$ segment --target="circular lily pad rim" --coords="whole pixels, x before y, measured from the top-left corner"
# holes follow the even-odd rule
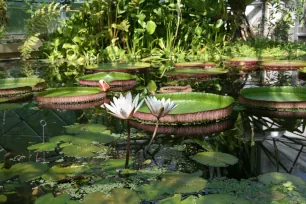
[[[71,104],[86,103],[94,101],[99,101],[103,100],[106,94],[106,93],[101,91],[99,88],[91,87],[64,87],[60,88],[52,88],[42,92],[36,94],[35,98],[38,103],[42,103],[61,104]],[[51,97],[47,97],[43,96],[51,92],[57,91],[70,90],[68,91],[75,90],[79,90],[77,89],[89,90],[91,89],[92,91],[96,90],[96,93],[92,94],[85,95],[79,96],[67,96]]]
[[[125,76],[129,76],[130,79],[122,79],[114,80],[110,82],[106,82],[110,85],[110,91],[115,91],[128,90],[133,89],[136,85],[137,84],[136,79],[137,77],[128,73],[122,72],[100,72],[96,73],[83,76],[78,79],[79,84],[82,85],[89,86],[93,86],[98,87],[99,85],[99,80],[91,80],[87,78],[90,78],[91,76],[98,75],[111,75],[114,73]]]
[[[20,81],[21,83],[25,81],[28,81],[33,82],[34,79],[36,81],[35,85],[34,83],[31,83],[31,85],[24,85],[19,87],[11,88],[5,88],[1,89],[0,87],[0,96],[8,96],[12,95],[28,93],[38,91],[45,89],[46,85],[46,84],[45,80],[40,78],[34,77],[24,78],[12,78],[0,79],[0,85],[1,87],[1,83],[9,83],[15,81]]]
[[[216,67],[216,63],[212,62],[200,62],[194,61],[196,62],[186,62],[176,63],[175,62],[174,67],[179,69],[182,68],[190,67],[201,68],[212,68]]]
[[[127,65],[127,67],[133,65],[137,66],[136,67],[132,69],[130,68],[126,68],[122,67],[114,70],[115,69],[108,69],[110,68],[105,69],[101,69],[101,66],[105,65],[109,65],[113,64],[116,65],[116,63],[103,63],[101,64],[90,67],[86,67],[86,70],[90,73],[107,72],[121,72],[138,73],[143,73],[151,69],[151,65],[147,63],[117,63],[119,65]]]
[[[283,71],[294,70],[300,69],[306,67],[306,61],[298,60],[269,60],[271,61],[266,61],[261,63],[260,66],[265,70]],[[286,63],[284,62],[292,62],[295,64],[283,64],[281,63]],[[281,64],[276,64],[279,63]]]
[[[244,112],[257,116],[262,116],[267,117],[274,118],[299,119],[305,119],[306,117],[306,112],[287,111],[277,110],[272,110],[262,109],[254,107],[248,107],[248,108],[244,110]]]
[[[238,99],[239,103],[246,105],[257,107],[267,108],[282,109],[302,109],[306,108],[306,101],[294,101],[288,102],[270,101],[260,100],[250,99],[242,95],[250,92],[254,92],[256,90],[261,90],[264,92],[268,92],[264,90],[277,90],[282,89],[281,92],[285,89],[292,90],[288,92],[297,92],[301,91],[306,93],[306,88],[304,87],[297,87],[283,86],[281,87],[259,87],[245,88],[240,91],[240,95]]]
[[[212,68],[208,69],[184,67],[185,71],[187,69],[194,70],[192,71],[198,70],[201,72],[201,71],[205,71],[206,73],[191,73],[193,74],[187,73],[175,73],[175,70],[170,72],[166,73],[166,76],[173,79],[187,79],[185,78],[194,79],[206,79],[220,77],[220,78],[223,77],[227,76],[228,72],[228,70],[227,69],[219,68]],[[210,73],[212,74],[207,73],[207,72],[217,69],[224,71],[225,72],[217,73]],[[178,69],[178,71],[180,70],[184,70],[182,69]]]
[[[187,136],[185,135],[195,136],[199,136],[212,134],[225,131],[234,126],[233,120],[223,120],[223,121],[210,124],[206,125],[199,125],[185,126],[165,125],[160,125],[157,131],[158,134],[175,135],[180,135]],[[131,126],[141,130],[147,131],[153,133],[155,128],[155,125],[151,124],[144,124],[140,122],[133,120],[129,120],[129,123]]]
[[[163,123],[191,123],[207,121],[213,121],[228,117],[232,112],[234,105],[235,100],[232,97],[228,96],[223,96],[209,93],[191,92],[187,93],[181,92],[183,93],[178,93],[158,94],[155,96],[159,97],[157,96],[168,98],[172,99],[171,98],[171,96],[178,96],[183,95],[184,98],[188,98],[190,95],[201,96],[201,95],[206,98],[209,97],[216,97],[221,98],[224,100],[228,100],[228,105],[218,109],[209,110],[205,111],[201,111],[193,113],[175,114],[169,114],[165,116],[160,118],[160,122]],[[156,117],[155,117],[150,113],[146,113],[137,111],[134,115],[134,117],[140,120],[145,121],[156,121]]]

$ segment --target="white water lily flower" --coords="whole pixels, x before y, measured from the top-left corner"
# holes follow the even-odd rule
[[[169,99],[165,100],[165,98],[163,98],[160,100],[159,100],[154,96],[150,96],[152,97],[146,97],[145,100],[148,107],[153,115],[159,119],[159,118],[164,116],[168,114],[171,111],[177,107],[178,105],[174,103],[174,102]]]
[[[124,97],[121,92],[119,98],[114,97],[113,100],[113,102],[110,102],[110,106],[109,104],[104,104],[106,108],[110,111],[111,111],[110,114],[118,118],[126,120],[132,118],[134,114],[142,105],[144,101],[143,99],[138,105],[139,98],[139,94],[138,93],[134,100],[135,101],[133,101],[131,92],[128,92],[125,97]]]

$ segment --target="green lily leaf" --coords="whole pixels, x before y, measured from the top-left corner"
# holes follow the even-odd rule
[[[31,151],[32,150],[34,150],[36,152],[54,151],[57,146],[57,143],[47,142],[43,143],[40,143],[32,145],[26,148]]]

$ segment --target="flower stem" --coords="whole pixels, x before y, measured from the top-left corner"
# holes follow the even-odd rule
[[[149,149],[155,137],[156,137],[157,131],[159,124],[159,120],[158,118],[156,124],[155,129],[150,142],[147,148],[147,151]]]
[[[130,127],[128,119],[127,121],[128,136],[127,140],[126,153],[126,160],[125,167],[126,169],[129,168],[129,162],[130,148]]]

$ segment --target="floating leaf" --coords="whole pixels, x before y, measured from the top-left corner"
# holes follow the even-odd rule
[[[306,186],[306,182],[302,179],[299,177],[285,173],[273,172],[269,172],[271,173],[266,173],[259,176],[258,178],[260,182],[266,184],[264,185],[277,184],[284,183],[288,181],[293,182],[291,183],[297,187],[304,187]]]
[[[66,193],[64,193],[56,197],[54,197],[52,193],[48,193],[48,194],[42,196],[38,198],[35,202],[35,204],[67,204],[77,204],[80,202],[70,200],[70,195]]]
[[[196,204],[198,199],[198,197],[194,196],[190,196],[188,197],[182,201],[181,200],[181,204]]]
[[[59,181],[64,179],[69,175],[78,173],[82,172],[86,169],[84,166],[77,164],[73,164],[68,166],[56,165],[51,168],[42,175],[42,177],[44,180],[55,181]]]
[[[0,195],[0,203],[5,203],[7,201],[7,197],[5,195],[1,194]]]
[[[53,151],[54,151],[57,146],[57,143],[47,142],[43,143],[40,143],[32,145],[26,148],[31,151],[32,150],[34,150],[36,152]]]
[[[252,204],[249,201],[241,198],[239,198],[235,196],[223,194],[212,194],[208,195],[202,196],[197,200],[197,204],[205,204],[203,203],[212,204],[227,204],[225,203],[232,204]]]
[[[125,159],[114,159],[112,160],[108,160],[102,163],[102,166],[103,170],[111,174],[116,174],[118,169],[122,169],[125,168]]]
[[[68,142],[72,141],[75,137],[70,135],[60,135],[62,136],[57,136],[50,138],[49,142],[57,143],[62,142]]]
[[[77,124],[70,126],[66,126],[66,131],[68,134],[72,134],[89,133],[100,133],[105,131],[106,129],[106,127],[102,125],[98,124]]]
[[[91,157],[98,156],[94,153],[101,152],[107,152],[109,148],[104,146],[100,147],[93,145],[71,145],[66,147],[61,151],[67,156],[76,157]]]
[[[238,158],[229,154],[218,152],[200,152],[190,158],[192,159],[201,164],[202,164],[214,167],[225,167],[229,165],[233,165],[237,163],[238,162]]]
[[[172,197],[161,200],[156,204],[181,204],[181,194],[177,194]]]
[[[87,195],[84,199],[83,204],[102,204],[100,203],[107,204],[122,204],[136,204],[140,203],[140,200],[136,193],[128,189],[121,188],[117,188],[112,190],[110,195],[107,195],[101,192],[95,192]]]
[[[146,200],[155,200],[159,199],[164,198],[168,195],[170,195],[176,193],[193,193],[198,192],[202,190],[206,187],[207,183],[207,181],[199,177],[190,174],[182,173],[167,173],[162,175],[161,176],[162,180],[160,181],[155,181],[150,184],[140,186],[136,188],[136,191],[139,191],[141,199]]]
[[[19,163],[14,165],[9,169],[2,168],[1,169],[2,165],[0,165],[0,182],[5,181],[14,177],[19,176],[19,180],[22,182],[24,182],[32,180],[37,178],[43,174],[48,168],[45,164],[33,162],[28,162],[26,163]]]

